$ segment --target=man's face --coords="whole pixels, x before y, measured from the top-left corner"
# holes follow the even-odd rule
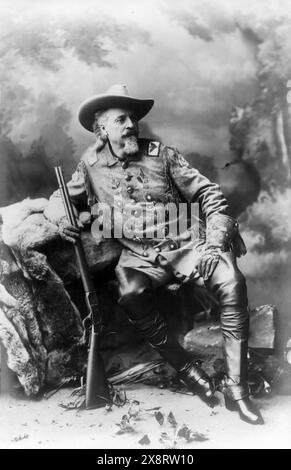
[[[129,110],[120,108],[114,108],[106,111],[103,127],[107,133],[109,139],[112,145],[122,149],[125,154],[129,155],[136,154],[139,150],[137,138],[138,136],[138,121],[133,112]]]

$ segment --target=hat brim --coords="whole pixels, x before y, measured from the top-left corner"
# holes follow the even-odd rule
[[[104,110],[111,108],[124,108],[128,109],[133,110],[138,120],[141,120],[151,109],[155,101],[151,99],[139,99],[128,96],[116,95],[107,95],[98,95],[87,100],[81,104],[79,108],[78,115],[79,121],[84,128],[93,133],[93,126],[92,128],[95,113],[99,111]]]

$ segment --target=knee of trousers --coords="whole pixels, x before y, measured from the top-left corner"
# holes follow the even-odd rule
[[[131,284],[130,285],[120,286],[119,287],[119,296],[118,303],[126,307],[130,307],[130,306],[138,304],[144,301],[142,300],[150,294],[150,289],[146,286],[135,286]]]
[[[140,275],[141,274],[134,275],[133,270],[130,270],[130,275],[127,276],[127,271],[124,270],[116,271],[117,278],[119,282],[118,288],[119,296],[118,303],[126,307],[134,306],[141,303],[143,298],[148,297],[151,291],[150,284],[147,279]]]
[[[220,304],[220,308],[226,307],[227,309],[240,310],[246,310],[248,305],[246,280],[244,276],[241,272],[235,265],[226,269],[225,268],[216,274],[215,283],[211,286],[212,290]]]

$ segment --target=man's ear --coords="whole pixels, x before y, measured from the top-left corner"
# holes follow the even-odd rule
[[[106,144],[108,140],[108,134],[104,126],[100,126],[98,131],[99,132],[95,133],[97,143],[96,141],[96,145],[97,144],[96,150],[99,151],[103,149]]]
[[[104,134],[108,136],[108,133],[104,125],[102,124],[100,127],[100,128],[102,132],[102,134]]]

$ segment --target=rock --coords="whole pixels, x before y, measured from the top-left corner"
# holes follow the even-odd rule
[[[87,348],[83,346],[77,344],[73,344],[66,348],[55,349],[48,354],[46,374],[46,385],[50,386],[54,386],[62,381],[66,377],[70,377],[74,378],[85,374],[85,371],[87,359]]]
[[[262,348],[271,349],[275,348],[280,333],[279,328],[279,313],[274,305],[264,305],[258,307],[251,310],[250,315],[250,326],[249,347],[256,348]]]
[[[105,239],[102,237],[94,239],[89,230],[81,233],[81,237],[91,274],[101,271],[110,266],[114,266],[116,263],[121,253],[121,245],[117,243],[114,239]],[[57,272],[64,282],[66,284],[80,278],[80,272],[76,260],[74,248],[71,244],[59,239],[58,239],[53,243],[51,243],[44,247],[44,251],[52,268]]]
[[[284,327],[279,323],[279,314],[275,306],[271,305],[265,305],[255,308],[250,311],[250,326],[249,347],[256,348],[274,349],[277,345],[278,339],[281,335],[280,329]],[[216,320],[208,321],[199,324],[197,322],[195,327],[185,335],[184,342],[185,347],[199,357],[205,358],[213,356],[221,356],[222,339],[220,329],[220,323]]]
[[[220,329],[220,324],[216,321],[207,321],[197,325],[185,335],[184,340],[184,345],[187,350],[191,352],[195,356],[199,358],[205,359],[209,359],[213,357],[222,357],[222,339]]]

